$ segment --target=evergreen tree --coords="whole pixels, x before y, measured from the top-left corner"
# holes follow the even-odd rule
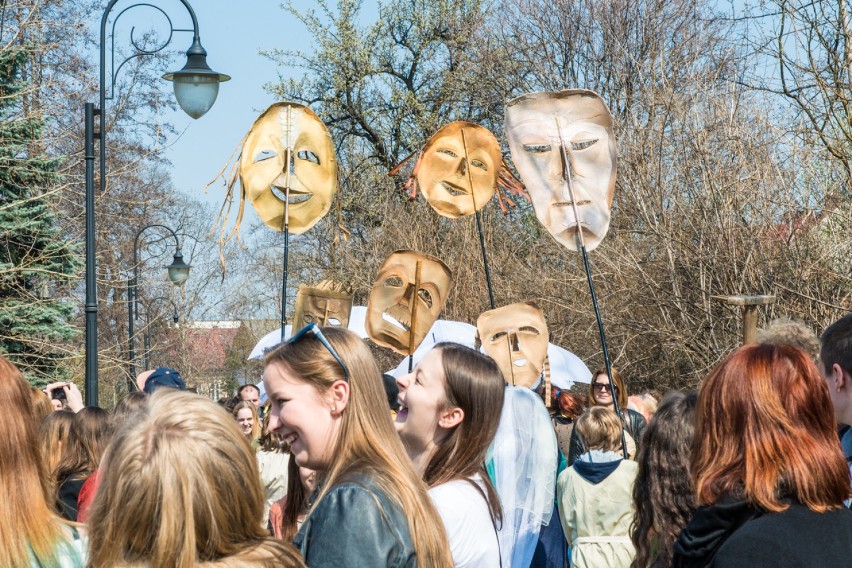
[[[39,385],[55,380],[66,380],[69,376],[68,366],[63,364],[68,352],[61,344],[78,333],[69,322],[74,312],[74,305],[51,297],[65,290],[81,264],[81,258],[77,248],[59,234],[49,196],[60,180],[57,172],[60,160],[43,154],[38,148],[44,122],[43,118],[26,114],[24,101],[26,89],[32,87],[21,79],[30,54],[24,47],[8,47],[0,50],[0,352],[19,366],[31,383]]]

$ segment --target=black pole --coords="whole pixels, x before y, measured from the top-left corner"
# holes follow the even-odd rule
[[[97,353],[98,349],[97,318],[98,306],[96,284],[96,259],[95,236],[94,161],[94,140],[96,136],[94,129],[94,117],[101,112],[95,109],[93,103],[86,103],[84,112],[85,132],[85,146],[84,150],[85,162],[85,262],[85,339],[85,405],[90,406],[98,406],[98,368]]]
[[[496,309],[493,290],[490,271],[486,250],[483,230],[482,227],[480,211],[478,209],[475,213],[476,221],[484,267],[485,274],[491,309]]]
[[[284,229],[284,234],[285,238],[284,247],[283,272],[282,277],[282,291],[281,314],[280,318],[281,323],[280,339],[282,343],[285,339],[286,314],[287,296],[288,265],[289,261],[289,225],[285,220]]]
[[[623,424],[624,417],[618,403],[616,390],[614,384],[604,329],[591,273],[590,264],[580,221],[577,202],[573,186],[573,167],[569,149],[563,137],[558,115],[555,119],[560,142],[560,155],[562,163],[562,173],[569,195],[576,225],[576,240],[582,253],[585,271],[598,327],[607,376],[613,400],[613,409]],[[622,428],[622,450],[625,460],[628,455],[624,432]]]

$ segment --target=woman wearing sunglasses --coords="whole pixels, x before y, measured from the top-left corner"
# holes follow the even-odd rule
[[[492,359],[464,346],[450,343],[439,343],[422,359],[413,372],[398,379],[400,408],[396,417],[395,426],[415,467],[429,487],[429,493],[443,520],[448,536],[450,548],[456,568],[491,568],[501,566],[500,553],[496,528],[502,521],[500,501],[484,467],[486,452],[497,430],[504,399],[505,382],[499,368]]]
[[[449,567],[452,563],[443,526],[388,417],[386,398],[380,372],[365,343],[352,333],[338,328],[320,328],[312,324],[265,356],[264,384],[271,403],[270,430],[278,432],[291,449],[291,454],[299,466],[318,471],[318,486],[310,500],[308,516],[293,541],[310,568],[347,566],[351,568],[400,567]]]
[[[622,414],[624,425],[624,441],[626,446],[628,457],[634,459],[638,452],[642,434],[646,425],[644,417],[639,413],[627,408],[628,398],[628,393],[622,377],[619,371],[613,367],[612,372],[612,385],[611,385],[605,369],[599,369],[594,373],[588,396],[589,407],[601,406],[614,411],[614,399],[618,401],[618,407]],[[571,438],[569,453],[566,457],[569,465],[573,464],[576,459],[586,451],[582,439],[574,428]],[[615,390],[615,397],[612,391],[613,386]]]

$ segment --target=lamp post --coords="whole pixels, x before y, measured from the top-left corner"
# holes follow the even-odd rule
[[[128,350],[130,382],[134,381],[136,374],[134,340],[134,323],[138,316],[138,285],[139,267],[138,252],[139,240],[143,232],[151,228],[156,228],[164,230],[171,234],[175,241],[175,251],[172,264],[166,267],[168,278],[174,286],[181,287],[189,277],[190,266],[185,263],[181,252],[179,239],[174,231],[165,225],[157,224],[150,224],[140,229],[135,236],[133,252],[133,276],[129,283],[127,292],[128,300],[128,328],[129,346]]]
[[[193,32],[193,41],[187,52],[187,64],[178,71],[164,75],[164,79],[172,81],[177,102],[192,118],[200,118],[213,104],[218,94],[219,83],[229,80],[229,76],[212,71],[206,63],[206,52],[201,44],[197,19],[193,9],[187,0],[179,0],[187,10],[192,22],[192,30],[175,28],[165,11],[148,3],[134,3],[118,13],[112,23],[111,48],[112,61],[110,79],[110,96],[106,92],[106,30],[108,17],[119,0],[110,0],[102,15],[100,31],[100,62],[99,107],[95,108],[94,103],[86,103],[84,111],[85,139],[84,151],[85,163],[86,261],[85,280],[86,284],[85,303],[86,334],[85,347],[85,405],[96,406],[98,402],[97,319],[98,306],[96,285],[95,214],[94,183],[94,139],[99,139],[100,176],[99,187],[102,194],[106,185],[106,124],[104,111],[106,100],[113,99],[116,77],[122,66],[133,58],[156,54],[170,44],[174,32]],[[130,41],[135,49],[134,53],[116,66],[114,61],[115,27],[118,20],[127,11],[140,5],[160,11],[169,23],[169,35],[164,43],[152,49],[147,49],[137,43],[131,30]],[[99,130],[95,132],[95,116],[99,116]]]
[[[179,322],[180,318],[177,304],[170,298],[162,296],[153,298],[145,304],[145,315],[146,319],[145,332],[143,336],[143,364],[145,369],[149,369],[150,339],[150,328],[151,324],[150,311],[150,304],[156,301],[169,302],[172,306],[173,311],[172,318],[176,327]]]

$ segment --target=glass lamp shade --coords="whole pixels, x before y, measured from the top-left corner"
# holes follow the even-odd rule
[[[217,75],[209,74],[175,73],[173,81],[174,93],[179,106],[192,118],[197,119],[204,115],[213,105],[217,97],[219,89],[219,79]]]
[[[230,76],[213,71],[206,62],[207,51],[201,46],[200,41],[196,36],[192,45],[187,52],[187,62],[183,68],[177,71],[163,75],[164,80],[173,81],[176,100],[181,108],[190,116],[195,119],[204,115],[213,105],[217,97],[219,89],[219,83],[230,80]]]
[[[168,277],[172,284],[179,287],[183,285],[186,281],[188,279],[191,266],[186,264],[184,261],[181,253],[177,252],[174,256],[173,263],[165,268],[167,268]]]

